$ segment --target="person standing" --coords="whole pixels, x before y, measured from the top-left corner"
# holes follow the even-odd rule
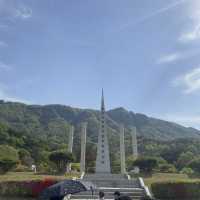
[[[114,194],[114,200],[118,200],[119,199],[121,194],[120,193],[119,191],[115,191]]]
[[[105,194],[103,191],[99,191],[99,200],[104,200]]]

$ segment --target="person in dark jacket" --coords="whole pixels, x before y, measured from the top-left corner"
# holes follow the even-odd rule
[[[118,200],[121,194],[119,191],[115,191],[114,194],[114,200]]]
[[[99,200],[104,200],[104,197],[105,195],[103,191],[99,191]]]

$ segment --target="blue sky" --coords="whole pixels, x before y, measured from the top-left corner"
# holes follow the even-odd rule
[[[121,106],[129,110],[172,121],[188,126],[192,126],[200,129],[200,59],[200,0],[194,0],[83,0],[0,0],[0,99],[25,102],[32,104],[61,104],[84,108],[99,108],[101,90],[102,86],[105,92],[106,104],[107,109]]]

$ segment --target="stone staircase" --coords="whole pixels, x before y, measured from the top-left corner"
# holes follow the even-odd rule
[[[71,195],[71,199],[98,199],[98,195],[99,191],[103,191],[105,194],[105,199],[114,199],[113,195],[115,191],[119,191],[122,194],[130,196],[133,200],[138,200],[145,195],[145,190],[141,187],[138,179],[130,179],[130,181],[126,175],[118,174],[86,174],[83,179],[83,181],[85,181],[92,182],[96,187],[92,196],[91,191],[82,192],[77,194]]]
[[[140,185],[138,179],[130,179],[130,181],[126,175],[118,174],[88,174],[90,175],[85,175],[83,180],[86,181],[92,182],[97,188],[102,187],[122,188],[136,188],[140,187]]]
[[[89,199],[87,200],[95,199],[99,199],[98,195],[99,191],[103,191],[105,194],[105,200],[110,199],[114,200],[114,196],[113,195],[115,191],[120,191],[121,194],[127,195],[131,197],[132,199],[133,200],[140,200],[144,195],[144,190],[140,188],[115,188],[101,187],[94,191],[93,197],[91,191],[82,192],[77,194],[71,195],[70,199],[76,200],[81,199]]]

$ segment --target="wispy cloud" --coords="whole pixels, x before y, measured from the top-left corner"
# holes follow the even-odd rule
[[[196,25],[196,27],[195,25],[193,29],[188,32],[182,33],[179,38],[180,43],[181,42],[185,42],[183,43],[194,41],[200,39],[200,25]]]
[[[0,71],[9,71],[13,68],[11,66],[0,61]]]
[[[18,19],[22,19],[24,20],[30,18],[32,15],[32,9],[28,6],[19,2],[20,1],[13,2],[11,3],[10,1],[6,0],[0,0],[0,14],[1,18],[13,21],[13,20]],[[4,27],[4,24],[3,25]]]
[[[13,96],[8,94],[7,91],[6,86],[2,84],[0,84],[0,99],[2,100],[14,102],[20,102],[28,104],[30,104],[30,102],[26,100],[16,97]]]
[[[177,62],[177,61],[187,59],[195,56],[200,55],[200,50],[198,49],[191,49],[184,51],[176,52],[169,54],[164,55],[159,58],[156,60],[156,64],[167,64]]]
[[[125,24],[122,26],[121,26],[120,30],[126,29],[126,28],[137,25],[138,24],[142,23],[156,16],[166,12],[180,5],[181,4],[182,4],[187,1],[189,0],[178,0],[170,4],[165,7],[159,9],[153,12],[148,15],[145,16],[134,22]]]
[[[163,117],[159,116],[159,118],[161,117],[163,119],[177,123],[187,127],[193,127],[199,129],[200,129],[200,114],[198,115],[199,114],[195,114],[179,113],[180,114],[174,113],[176,114],[166,114],[161,116]]]
[[[157,64],[161,64],[170,63],[174,62],[178,60],[182,57],[180,53],[173,53],[171,54],[165,55],[160,57],[156,62]]]
[[[184,43],[188,42],[197,41],[195,40],[200,40],[200,7],[200,1],[198,0],[192,0],[191,3],[191,5],[189,11],[188,18],[188,22],[189,28],[181,33],[178,39],[179,41]]]
[[[15,16],[22,19],[27,19],[31,17],[32,15],[32,9],[28,7],[24,6],[21,6],[15,10]]]
[[[192,70],[187,73],[176,78],[173,82],[173,86],[178,86],[183,88],[183,92],[186,94],[189,94],[200,90],[200,67],[198,68],[196,68]]]

